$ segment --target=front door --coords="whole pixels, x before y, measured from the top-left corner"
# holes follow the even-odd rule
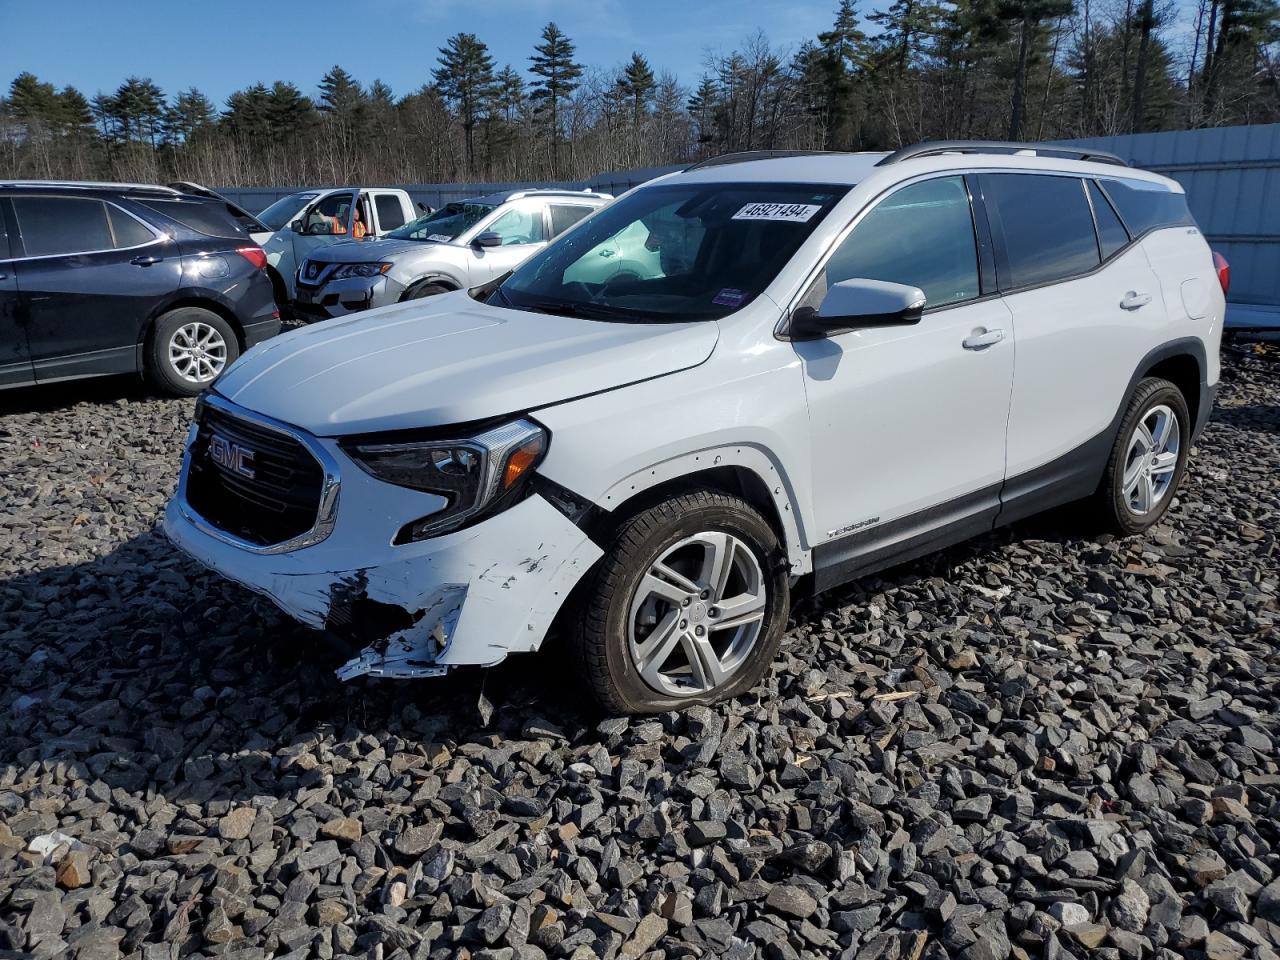
[[[87,197],[25,195],[10,198],[22,255],[16,262],[20,320],[24,324],[36,380],[45,381],[137,370],[137,344],[158,303],[178,288],[183,271],[178,246],[117,206]]]
[[[0,387],[33,382],[32,370],[24,329],[18,324],[18,298],[16,276],[16,265],[11,258],[6,220],[6,202],[0,198]]]
[[[344,190],[327,194],[309,205],[294,222],[299,222],[300,231],[294,232],[291,224],[286,235],[290,239],[289,248],[274,265],[288,286],[290,298],[296,297],[296,271],[312,252],[334,243],[352,239],[358,192]],[[270,259],[273,249],[264,246]]]
[[[496,233],[501,239],[501,245],[484,247],[472,244],[468,268],[468,283],[473,286],[483,284],[513,269],[534,253],[546,246],[545,204],[525,199],[504,210],[487,222],[483,222],[475,228],[472,240],[481,233]]]
[[[1004,473],[1006,430],[1015,353],[1009,311],[998,297],[988,296],[982,280],[969,193],[963,176],[951,176],[917,182],[901,188],[876,204],[838,245],[804,297],[800,308],[817,307],[831,284],[856,277],[918,286],[926,295],[926,312],[917,325],[867,328],[821,340],[794,344],[803,369],[811,422],[815,562],[821,587],[844,578],[821,563],[852,575],[871,554],[892,555],[896,546],[926,540],[931,531],[948,529],[970,534],[993,523]]]

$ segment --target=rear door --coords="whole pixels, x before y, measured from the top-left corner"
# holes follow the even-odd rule
[[[137,344],[156,306],[179,287],[182,274],[181,256],[175,242],[117,205],[87,196],[13,195],[10,200],[22,254],[17,266],[20,316],[25,324],[36,380],[43,381],[137,370]]]
[[[6,213],[7,201],[0,197],[0,387],[29,383],[34,381],[25,332],[18,320],[18,297],[16,273],[16,265],[10,253]]]
[[[1158,282],[1141,247],[1129,241],[1109,206],[1099,207],[1097,227],[1089,185],[1079,177],[1045,173],[995,173],[979,177],[995,238],[1001,289],[1013,316],[1017,347],[1008,436],[1008,502],[1015,503],[1022,496],[1061,501],[1088,494],[1099,477],[1110,448],[1112,423],[1123,403],[1131,377],[1165,320]],[[1011,509],[1006,519],[1022,511]]]

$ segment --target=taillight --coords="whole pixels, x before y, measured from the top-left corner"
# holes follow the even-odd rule
[[[1213,251],[1212,254],[1214,266],[1224,295],[1226,295],[1229,289],[1230,279],[1230,269],[1229,264],[1225,257],[1217,251]]]
[[[265,253],[260,246],[248,246],[237,248],[236,252],[246,259],[258,269],[265,269],[267,262],[267,258]]]

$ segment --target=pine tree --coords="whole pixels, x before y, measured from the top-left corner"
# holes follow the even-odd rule
[[[696,143],[704,147],[715,141],[715,127],[714,120],[719,104],[719,89],[714,78],[708,74],[703,74],[697,88],[687,101],[686,108],[694,123]]]
[[[275,139],[286,142],[290,142],[313,125],[316,119],[316,109],[314,103],[300,91],[296,85],[288,82],[276,81],[261,102],[262,114]]]
[[[341,66],[336,65],[323,76],[319,86],[321,92],[319,108],[324,111],[333,113],[345,119],[351,119],[364,104],[366,96],[360,84]]]
[[[113,97],[114,113],[123,140],[147,140],[154,149],[158,141],[167,107],[163,93],[150,79],[131,76],[118,88]]]
[[[166,143],[173,145],[189,141],[198,133],[210,127],[214,120],[214,108],[212,103],[199,89],[191,88],[178,94],[174,102],[166,112],[164,124],[164,136]]]
[[[434,72],[433,77],[436,86],[444,100],[457,111],[464,133],[465,165],[468,173],[474,170],[474,130],[479,119],[486,110],[494,94],[495,80],[493,70],[494,64],[486,45],[473,34],[459,33],[448,39],[445,47],[440,48],[440,65]]]
[[[577,88],[583,67],[574,60],[575,46],[553,21],[544,27],[541,35],[543,42],[535,46],[535,53],[530,58],[531,66],[530,71],[540,78],[532,85],[531,98],[541,104],[548,114],[552,149],[552,166],[553,176],[558,170],[558,150],[560,138],[560,103]]]
[[[635,51],[616,83],[617,90],[632,103],[632,124],[638,128],[654,97],[657,85],[654,73],[646,58]]]

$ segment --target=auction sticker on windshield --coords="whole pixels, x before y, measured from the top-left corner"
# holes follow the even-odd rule
[[[441,234],[432,234],[427,237],[428,241],[437,242],[449,242],[453,239],[450,236]]]
[[[758,202],[745,205],[731,218],[735,220],[759,220],[793,222],[801,223],[806,222],[822,209],[820,205],[770,202]]]

